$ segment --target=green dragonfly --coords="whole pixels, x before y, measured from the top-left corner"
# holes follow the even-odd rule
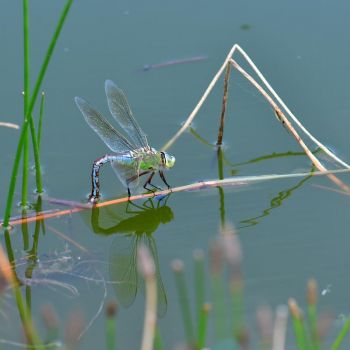
[[[139,187],[139,180],[141,176],[148,175],[147,181],[142,185],[146,190],[160,189],[151,183],[154,174],[158,172],[162,180],[169,189],[170,187],[165,178],[163,171],[172,168],[175,162],[175,158],[165,152],[157,150],[149,146],[146,135],[139,126],[134,118],[124,93],[115,83],[110,80],[106,80],[105,85],[105,91],[110,112],[130,139],[130,141],[111,125],[102,115],[89,105],[86,101],[79,97],[75,97],[75,102],[89,125],[115,154],[110,155],[108,154],[95,160],[93,164],[91,177],[92,183],[92,188],[89,200],[93,202],[97,201],[100,196],[100,191],[99,172],[102,165],[109,163],[124,186],[127,187],[129,198],[131,194],[130,189]]]

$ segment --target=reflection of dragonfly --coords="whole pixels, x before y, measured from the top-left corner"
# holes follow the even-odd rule
[[[91,218],[92,227],[95,233],[106,235],[118,234],[114,239],[110,248],[109,261],[109,268],[110,280],[115,281],[114,286],[118,300],[125,307],[129,307],[134,302],[138,290],[141,286],[142,280],[139,276],[137,270],[137,246],[142,243],[147,245],[155,262],[158,293],[158,314],[161,316],[165,314],[167,307],[167,299],[166,294],[160,273],[157,249],[153,234],[158,228],[161,223],[165,224],[171,221],[174,216],[170,207],[166,205],[166,200],[162,206],[160,200],[155,207],[152,199],[148,199],[141,207],[132,202],[128,202],[124,214],[120,213],[121,205],[114,206],[113,211],[111,211],[111,207],[98,208],[98,207],[92,209]],[[114,226],[108,226],[114,220]],[[131,206],[137,210],[130,210]],[[126,219],[125,214],[130,214]]]
[[[155,150],[149,146],[145,133],[141,129],[133,116],[125,95],[112,81],[108,80],[105,83],[105,90],[110,111],[121,127],[129,137],[131,141],[129,141],[118,131],[98,112],[94,109],[82,98],[76,97],[75,102],[89,125],[100,137],[111,150],[117,154],[106,155],[96,160],[93,165],[92,174],[92,190],[89,199],[95,202],[99,197],[99,173],[100,167],[106,163],[110,162],[119,179],[127,188],[130,197],[130,188],[134,188],[138,186],[139,182],[139,177],[148,174],[149,176],[143,187],[148,190],[147,185],[157,188],[151,182],[154,175],[157,170],[161,178],[166,185],[170,187],[166,181],[163,171],[172,168],[175,162],[175,157],[171,156],[165,152]]]

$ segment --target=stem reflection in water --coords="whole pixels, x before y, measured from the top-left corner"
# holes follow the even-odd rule
[[[116,235],[114,238],[110,248],[109,259],[109,268],[110,280],[116,282],[113,284],[119,303],[125,307],[132,305],[136,297],[138,289],[142,286],[143,280],[138,274],[137,269],[137,248],[142,243],[147,246],[154,260],[156,267],[156,271],[158,294],[158,312],[159,316],[163,316],[166,312],[167,308],[167,298],[160,272],[158,254],[155,240],[153,234],[158,228],[160,224],[166,224],[175,218],[170,206],[166,206],[169,195],[160,199],[156,199],[157,203],[155,204],[153,199],[146,200],[142,205],[138,205],[133,202],[129,202],[125,205],[117,205],[99,208],[95,206],[91,212],[91,223],[93,231],[98,234],[107,235]]]

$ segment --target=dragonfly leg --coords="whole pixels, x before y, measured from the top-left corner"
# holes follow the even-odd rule
[[[171,187],[167,182],[164,175],[163,171],[159,171],[160,178],[161,178],[164,183],[168,188],[169,190]]]
[[[156,172],[152,172],[148,179],[147,180],[143,187],[147,190],[153,192],[151,188],[150,190],[147,186],[149,185],[153,187],[155,189],[161,190],[162,189],[156,186],[151,183],[153,177],[155,173]]]
[[[131,192],[129,186],[130,183],[136,180],[140,177],[144,175],[149,174],[149,171],[145,171],[141,173],[127,179],[126,181],[128,193],[128,198],[132,197],[131,196]]]
[[[112,155],[106,155],[102,157],[95,160],[92,167],[91,180],[92,187],[91,192],[88,198],[90,202],[97,202],[100,196],[100,186],[99,175],[101,166],[112,161],[116,160],[116,156]]]

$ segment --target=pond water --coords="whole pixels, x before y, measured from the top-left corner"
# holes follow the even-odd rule
[[[241,45],[307,128],[323,142],[337,151],[345,161],[349,161],[350,140],[348,136],[350,105],[348,82],[350,47],[344,44],[343,36],[349,32],[349,1],[292,2],[268,1],[181,1],[165,3],[157,0],[144,2],[88,1],[74,3],[58,43],[43,86],[46,96],[44,128],[41,150],[46,194],[51,197],[84,202],[90,189],[90,174],[92,162],[109,151],[87,125],[73,101],[75,96],[82,96],[108,118],[109,114],[104,91],[104,81],[111,78],[125,91],[135,116],[147,135],[151,146],[159,148],[175,133],[192,110],[234,43]],[[334,317],[333,333],[340,328],[342,315],[349,315],[348,236],[349,218],[347,206],[350,197],[328,190],[335,187],[327,178],[304,177],[189,192],[174,193],[161,205],[154,199],[155,208],[143,207],[143,201],[135,202],[142,208],[133,208],[132,213],[123,205],[45,220],[45,234],[40,232],[38,251],[40,261],[34,265],[30,287],[34,318],[41,330],[40,311],[43,304],[53,304],[63,329],[72,310],[80,310],[91,327],[82,335],[81,344],[84,349],[104,348],[105,319],[103,315],[94,318],[104,300],[117,299],[121,305],[118,312],[118,341],[121,349],[138,349],[141,340],[144,309],[144,289],[135,282],[133,252],[137,241],[145,241],[159,261],[160,330],[168,349],[185,338],[171,264],[178,257],[185,262],[192,301],[194,292],[192,253],[197,247],[206,251],[218,232],[223,216],[236,227],[242,244],[246,319],[255,333],[255,310],[260,304],[280,305],[293,296],[305,307],[305,286],[310,277],[316,278],[321,290],[327,290],[320,298],[320,309],[332,309]],[[310,161],[303,155],[276,157],[254,162],[249,161],[275,153],[300,152],[299,146],[278,122],[265,100],[234,70],[230,82],[230,90],[224,136],[225,148],[224,176],[306,172],[311,169]],[[7,2],[0,14],[0,40],[2,47],[0,70],[0,91],[1,95],[0,120],[22,123],[22,45],[21,6],[15,2]],[[215,152],[192,134],[186,132],[168,151],[176,157],[175,168],[166,174],[168,182],[174,187],[219,177]],[[33,83],[63,3],[37,1],[30,4],[31,57]],[[221,79],[194,122],[195,132],[209,142],[215,143],[221,106],[223,83]],[[1,208],[3,213],[9,178],[19,134],[16,130],[0,128]],[[1,321],[0,338],[15,340],[20,339],[18,314],[10,295],[6,295]],[[35,224],[28,224],[28,246],[23,241],[23,227],[17,226],[12,232],[12,243],[15,250],[19,276],[28,276],[28,265],[22,260],[31,247]],[[101,172],[101,189],[104,199],[118,197],[127,193],[107,165]],[[144,65],[204,55],[205,60],[143,71]],[[130,266],[131,283],[129,289],[114,283],[120,276],[119,266]],[[294,340],[290,335],[287,348],[294,349]],[[345,182],[350,182],[350,175],[339,176]],[[43,208],[60,207],[43,202]],[[20,190],[18,186],[15,200],[20,201]],[[36,181],[31,177],[31,189]]]

